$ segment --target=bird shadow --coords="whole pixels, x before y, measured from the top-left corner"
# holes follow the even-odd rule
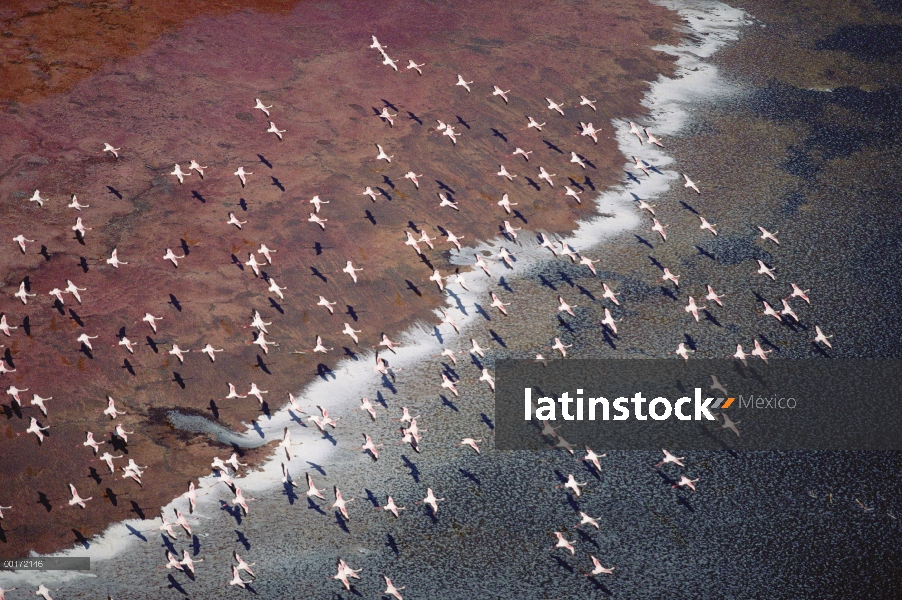
[[[260,162],[266,166],[271,169],[273,169],[273,166],[270,161],[269,161],[261,154],[257,154],[257,156]]]
[[[490,321],[492,320],[488,313],[487,313],[479,303],[474,303],[473,306],[476,313],[482,316],[485,320]]]
[[[184,379],[179,372],[173,371],[173,377],[172,381],[176,383],[182,390],[186,389],[186,384]]]
[[[697,350],[697,347],[695,341],[690,334],[686,333],[684,335],[685,343],[689,349],[694,350],[692,351]]]
[[[327,474],[325,470],[322,466],[311,461],[305,461],[309,465],[315,470],[325,477],[327,476]]]
[[[559,557],[557,556],[552,556],[553,560],[557,563],[557,565],[571,574],[575,573],[575,569],[568,563]]]
[[[129,375],[136,376],[135,369],[130,361],[126,358],[122,358],[122,368],[128,371]]]
[[[270,176],[272,182],[271,185],[277,187],[281,192],[285,192],[287,190],[286,189],[279,179],[274,176]]]
[[[442,401],[442,405],[447,406],[456,412],[460,412],[458,408],[446,395],[441,394],[440,397]]]
[[[654,246],[647,240],[641,236],[637,235],[639,234],[634,234],[634,236],[637,240],[640,243],[650,248],[650,249],[654,249]]]
[[[414,283],[407,279],[405,279],[405,283],[406,283],[408,289],[414,292],[417,296],[422,297],[423,294],[420,290]]]
[[[270,296],[268,299],[270,303],[270,306],[276,310],[281,314],[285,315],[285,312],[280,303]]]
[[[557,292],[557,288],[549,281],[542,275],[540,275],[542,274],[538,275],[539,281],[541,285],[550,289]]]
[[[505,290],[513,294],[513,290],[505,279],[503,275],[499,277],[498,285]]]
[[[350,531],[347,525],[347,522],[343,516],[337,509],[335,512],[335,521],[344,532],[350,534]]]
[[[765,345],[778,352],[780,352],[780,347],[775,344],[768,339],[765,335],[759,334],[758,336]]]
[[[520,211],[515,209],[515,210],[511,211],[514,216],[514,218],[521,220],[522,223],[527,224],[528,224],[528,220],[524,217]]]
[[[219,420],[220,416],[220,412],[215,400],[211,399],[208,407],[211,411],[215,420]]]
[[[349,305],[346,305],[346,313],[353,321],[358,322],[359,318],[353,306]]]
[[[716,326],[723,327],[723,325],[718,321],[714,315],[710,313],[708,309],[703,309],[703,312],[705,320],[710,322]]]
[[[398,108],[392,103],[387,100],[383,99],[380,99],[386,107],[397,112]]]
[[[702,247],[698,245],[694,246],[698,250],[699,254],[706,257],[716,261],[716,257],[707,250]]]
[[[470,131],[471,127],[461,116],[457,115],[455,115],[457,122]]]
[[[314,266],[310,266],[311,274],[311,276],[315,276],[325,283],[329,282],[325,275],[321,272],[315,267]]]
[[[42,245],[39,254],[45,258],[45,261],[49,261],[50,257],[48,249],[46,245]]]
[[[117,435],[111,434],[110,442],[111,447],[116,451],[121,452],[128,454],[127,442],[123,439]]]
[[[699,215],[699,212],[686,202],[681,200],[680,203],[685,209],[691,212],[696,215]]]
[[[666,296],[672,300],[677,301],[678,299],[675,292],[669,287],[661,286],[660,288],[662,295]]]
[[[495,427],[493,420],[485,413],[481,413],[480,415],[481,421],[485,423],[489,428],[490,430],[494,431]]]
[[[613,596],[613,592],[610,590],[595,577],[597,576],[591,576],[586,578],[593,586],[597,590],[608,596]]]
[[[93,355],[91,350],[87,346],[83,341],[81,344],[80,351],[88,358],[93,360]]]
[[[456,191],[448,185],[442,181],[436,179],[435,181],[439,188],[446,191],[450,194],[456,194]],[[446,233],[443,229],[442,234],[446,236]]]
[[[327,513],[311,498],[307,496],[308,506],[308,510],[313,510],[317,512],[323,516],[327,516]]]
[[[497,129],[495,128],[491,128],[492,134],[493,136],[498,138],[502,140],[502,141],[506,143],[508,142],[508,138],[501,132]]]
[[[488,331],[493,340],[497,343],[503,348],[507,348],[507,345],[501,336],[491,328]]]
[[[251,544],[247,538],[245,537],[244,533],[236,529],[234,531],[237,537],[236,542],[242,544],[246,551],[251,551]]]
[[[108,191],[108,193],[112,194],[122,201],[123,197],[123,196],[121,192],[112,186],[108,185],[106,187]]]
[[[383,183],[385,183],[391,190],[395,190],[396,186],[392,180],[387,176],[389,175],[383,175]],[[386,193],[381,188],[377,188],[384,193]]]
[[[395,538],[388,532],[386,546],[391,549],[393,553],[397,556],[400,554]]]
[[[241,271],[245,270],[244,264],[242,262],[235,254],[231,254],[230,258],[233,264],[238,267]]]
[[[420,125],[422,126],[423,124],[422,120],[416,115],[411,111],[407,111],[407,113],[410,119],[416,122]]]
[[[567,502],[569,507],[575,512],[580,512],[581,508],[578,501],[572,492],[568,490],[567,497]]]
[[[687,509],[690,513],[695,513],[696,511],[689,501],[685,496],[677,496],[676,502],[680,505]]]
[[[585,542],[592,545],[596,548],[600,548],[600,546],[596,540],[588,533],[580,529],[576,529],[577,535]]]
[[[269,375],[273,375],[272,374],[267,365],[264,361],[261,355],[257,354],[256,357],[256,366],[260,368],[263,372]]]
[[[167,587],[175,590],[187,597],[189,595],[187,591],[181,586],[171,573],[167,575],[167,580],[169,581],[169,585]]]
[[[337,446],[337,442],[333,436],[327,431],[323,431],[322,434],[323,439],[330,442],[333,446]]]
[[[366,220],[370,221],[374,227],[377,223],[377,221],[369,209],[365,210],[365,216]]]
[[[536,181],[531,178],[527,176],[523,176],[528,185],[532,187],[537,191],[541,191],[541,187],[540,186]]]
[[[172,305],[178,312],[182,312],[182,307],[179,301],[174,295],[175,294],[170,293],[169,296],[169,301],[168,303]]]
[[[820,346],[817,342],[811,341],[810,343],[814,350],[816,352],[825,358],[832,358],[828,351]]]
[[[84,536],[81,532],[74,528],[72,528],[71,531],[75,537],[76,543],[82,546],[86,549],[90,549],[90,544],[88,540]]]
[[[103,497],[109,500],[109,501],[114,507],[118,505],[118,497],[112,489],[108,487],[105,491]]]
[[[355,361],[360,361],[358,354],[356,353],[350,348],[346,346],[342,347],[345,356]]]
[[[381,386],[389,390],[393,395],[397,395],[398,392],[392,381],[387,375],[383,374],[381,380]]]
[[[102,479],[97,471],[95,467],[89,467],[89,473],[88,478],[92,479],[98,486],[102,483]]]
[[[466,309],[461,300],[459,296],[451,290],[446,288],[445,290],[448,295],[454,300],[456,304],[456,308],[462,312],[466,316],[469,314]]]
[[[579,291],[581,295],[583,295],[587,297],[592,301],[596,301],[596,297],[588,290],[581,285],[576,285],[576,287]]]
[[[142,520],[146,520],[146,515],[143,510],[140,506],[135,500],[130,501],[131,506],[131,510],[128,512],[133,512],[138,518]]]
[[[420,479],[420,472],[416,464],[411,461],[406,455],[401,455],[401,459],[405,466],[409,469],[410,473],[409,473],[415,483],[419,483]]]
[[[546,139],[542,139],[543,143],[551,150],[556,152],[560,154],[564,154],[564,152],[557,146],[550,141]]]
[[[556,315],[559,325],[569,333],[571,334],[575,334],[575,331],[570,324],[565,321],[560,315]]]
[[[594,476],[596,480],[600,481],[601,479],[600,474],[597,469],[592,466],[589,461],[581,461],[585,470],[589,473]]]
[[[224,511],[235,519],[236,525],[240,526],[242,522],[242,513],[240,508],[236,506],[232,506],[228,504],[224,501],[220,499],[220,510]]]
[[[206,203],[206,198],[196,190],[193,190],[191,194],[192,197],[198,200],[202,203]]]
[[[148,542],[148,540],[143,534],[143,533],[132,526],[128,524],[125,525],[129,531],[130,535],[133,535],[144,542]]]
[[[81,268],[84,274],[89,272],[89,266],[85,257],[80,257],[78,264]]]
[[[462,468],[458,469],[462,476],[476,484],[477,486],[481,486],[481,480],[475,475],[469,471]]]

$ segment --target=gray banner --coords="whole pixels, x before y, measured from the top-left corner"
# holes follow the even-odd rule
[[[9,571],[25,571],[40,570],[38,571],[76,570],[83,571],[90,570],[90,557],[31,557],[30,558],[12,559],[4,559],[0,560],[0,570]]]
[[[504,450],[547,448],[551,446],[597,449],[776,450],[902,450],[902,360],[752,360],[685,360],[673,359],[597,360],[506,360],[496,363],[496,449]]]

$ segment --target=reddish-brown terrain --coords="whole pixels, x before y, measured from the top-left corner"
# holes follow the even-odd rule
[[[428,278],[433,269],[452,274],[444,227],[471,243],[495,236],[506,215],[496,203],[504,192],[519,204],[514,226],[561,233],[595,209],[590,201],[578,206],[562,194],[569,177],[590,196],[619,179],[623,162],[611,134],[610,118],[636,116],[647,82],[674,69],[670,60],[650,47],[676,41],[674,14],[643,1],[581,2],[346,2],[154,2],[90,3],[15,3],[1,12],[0,41],[5,107],[0,114],[2,291],[0,309],[16,329],[4,342],[8,372],[0,383],[26,389],[21,410],[4,394],[0,453],[0,506],[11,506],[0,523],[0,557],[55,550],[96,534],[116,519],[157,516],[160,507],[187,489],[188,481],[209,472],[212,456],[227,457],[232,448],[173,430],[164,417],[169,408],[205,415],[239,431],[262,413],[256,399],[224,400],[230,381],[243,393],[256,381],[273,411],[287,401],[287,396],[359,350],[340,332],[345,321],[359,330],[363,350],[421,320],[432,323],[445,298]],[[102,413],[109,395],[128,413],[116,420],[131,432],[126,455],[147,468],[143,488],[108,471],[82,443],[88,430],[110,444],[114,423]],[[263,243],[278,251],[264,271],[286,289],[284,301],[267,291],[267,283],[242,264]],[[259,353],[249,324],[255,309],[271,324],[268,338],[280,344],[267,354]],[[424,230],[439,240],[420,257],[402,242],[408,229]],[[69,294],[61,307],[47,293],[68,280],[83,288],[81,305]],[[203,180],[194,172],[181,186],[171,173],[176,162],[186,170],[192,158],[209,168]],[[273,106],[271,118],[285,133],[283,142],[267,132],[268,119],[252,106],[257,96]],[[400,74],[381,64],[377,51],[367,47],[375,33],[401,68]],[[314,194],[324,199],[325,231],[307,220]],[[25,431],[32,415],[51,430],[43,445]],[[578,121],[591,121],[603,130],[597,145],[579,135]],[[67,506],[69,481],[90,501],[86,510]],[[461,135],[457,145],[435,131],[436,119],[453,124]],[[50,398],[47,418],[29,404],[32,392]],[[364,269],[356,286],[341,270],[348,259]],[[398,114],[393,128],[374,115],[389,103]],[[535,178],[540,165],[557,174],[554,189]],[[121,329],[138,345],[133,356],[116,344]],[[451,194],[462,210],[439,208],[439,191]],[[574,149],[594,164],[585,171],[568,160]],[[157,334],[140,320],[146,311],[162,318]],[[190,351],[183,365],[167,353],[174,343]],[[83,332],[95,337],[92,352],[84,352],[75,339]],[[566,117],[545,109],[546,95],[565,105]],[[224,349],[213,363],[199,351],[206,343]],[[13,296],[23,281],[34,296],[25,305]],[[360,194],[367,185],[387,192],[374,203]],[[334,316],[315,304],[320,294],[337,303]],[[168,247],[185,256],[176,267],[161,258]],[[494,84],[510,91],[510,105],[490,95]],[[71,230],[78,216],[89,229],[81,242]],[[494,175],[501,163],[518,176],[512,183]],[[581,93],[597,100],[598,113],[577,104]],[[252,172],[244,189],[232,173],[240,166]],[[474,82],[472,94],[454,85],[458,73]],[[403,69],[409,58],[425,64],[422,76]],[[527,114],[548,125],[541,131],[525,130]],[[21,233],[33,241],[23,254],[11,239]],[[105,262],[114,247],[125,264],[116,270]],[[418,191],[403,175],[410,169],[423,174]],[[317,334],[334,352],[312,355]],[[100,151],[106,141],[121,149],[119,160]],[[66,207],[72,194],[91,207],[78,211]],[[529,162],[509,154],[518,146],[534,152]],[[376,161],[375,143],[381,143],[393,162]],[[47,200],[43,207],[27,200],[37,188]],[[226,223],[230,211],[246,223],[241,230]],[[244,455],[254,461],[266,456],[266,448]]]

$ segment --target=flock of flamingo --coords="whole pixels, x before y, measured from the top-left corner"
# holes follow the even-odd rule
[[[117,474],[141,487],[145,469],[132,458],[119,468],[115,462],[124,456],[101,451],[101,445],[128,444],[128,436],[136,433],[124,428],[118,417],[128,413],[110,396],[98,402],[97,411],[109,419],[110,431],[100,439],[88,430],[83,445],[108,467],[110,474]],[[563,199],[579,203],[582,191],[571,185],[555,186],[555,175],[544,166],[533,167],[532,152],[517,146],[508,156],[515,159],[519,167],[502,164],[489,172],[511,183],[519,176],[533,175],[550,190],[561,190]],[[10,385],[5,391],[17,410],[36,410],[29,416],[30,425],[15,435],[32,434],[38,446],[44,441],[45,434],[53,425],[47,403],[53,399],[33,392],[28,407],[22,394],[30,390]],[[212,464],[218,483],[222,483],[231,490],[230,504],[247,516],[252,498],[244,496],[236,475],[242,465],[234,452],[228,460],[215,459]],[[279,285],[273,277],[266,273],[261,276],[261,267],[273,266],[278,251],[261,242],[256,252],[250,254],[245,264],[267,285],[266,289],[284,300],[289,289]],[[762,315],[782,322],[789,319],[798,322],[800,317],[790,302],[799,299],[810,305],[809,293],[795,283],[789,283],[790,293],[781,299],[782,309],[778,310],[764,300]],[[585,267],[597,276],[596,265],[599,261],[577,252],[564,241],[553,242],[547,234],[536,233],[539,246],[548,249],[553,256],[567,259]],[[50,295],[59,307],[71,301],[79,304],[91,302],[91,292],[67,278],[64,287],[54,287],[43,293]],[[306,478],[306,497],[326,502],[346,519],[351,517],[347,505],[355,499],[344,497],[337,485],[331,490],[335,501],[327,500],[308,472]],[[244,588],[251,585],[256,576],[248,563],[238,553],[233,553],[233,563],[222,570],[232,573],[226,585]],[[401,442],[409,444],[419,453],[424,431],[406,407],[402,407],[402,415],[397,419],[401,424]],[[309,202],[308,222],[320,230],[325,230],[329,223],[326,214],[331,214],[333,219],[341,218],[340,211],[331,211],[326,205],[335,202],[316,195]],[[520,228],[512,226],[510,215],[516,213],[510,194],[504,193],[497,204],[503,214],[499,229],[508,241],[522,245]],[[496,263],[501,262],[503,269],[513,269],[514,253],[505,247],[488,261],[480,254],[475,255],[474,271],[482,270],[487,277],[493,277]],[[383,333],[381,340],[371,347],[376,348],[374,371],[384,377],[394,378],[394,370],[384,357],[385,352],[393,353],[398,344]],[[253,342],[266,354],[280,345],[267,337],[271,323],[266,321],[258,310],[254,310],[250,326],[255,331]],[[282,482],[297,488],[288,467],[295,453],[290,430],[286,427],[276,455],[282,459]],[[197,563],[203,562],[185,550],[180,558],[170,550],[166,554],[165,570],[183,572],[193,578]],[[181,509],[176,509],[174,521],[163,515],[158,530],[176,540],[181,529],[190,536],[192,532],[191,523]],[[617,336],[620,320],[613,317],[610,307],[620,307],[619,294],[603,281],[603,300],[609,301],[601,325]],[[462,271],[445,275],[434,269],[429,279],[444,293],[448,285],[468,290],[466,276]],[[217,353],[228,352],[228,348],[214,348],[209,342],[202,348],[184,348],[174,342],[168,353],[182,362],[191,351],[200,351],[211,362],[215,362]],[[403,245],[422,256],[426,247],[434,251],[436,239],[423,230],[418,237],[405,230]],[[262,404],[268,391],[253,383],[240,392],[235,383],[223,382],[230,392],[223,398],[239,400],[252,396]],[[647,212],[651,219],[650,231],[659,235],[663,244],[667,242],[669,225],[661,222],[654,206],[643,200],[637,200],[639,210]],[[361,569],[354,569],[345,560],[338,558],[334,579],[347,590],[352,590],[352,580],[359,580]],[[491,290],[489,306],[497,310],[502,317],[516,318],[516,299],[514,295],[506,299]],[[324,407],[318,406],[317,414],[311,414],[304,419],[323,432],[336,428],[339,417],[332,416]],[[188,177],[207,178],[206,167],[192,159],[186,171],[177,163],[171,173],[181,185]],[[640,148],[649,145],[663,147],[663,142],[647,129],[630,122],[630,134],[635,136]],[[438,120],[434,132],[448,138],[452,148],[465,141],[467,136],[452,125]],[[264,113],[270,127],[264,133],[271,133],[281,140],[292,131],[277,128],[270,112],[274,107],[257,98],[254,108]],[[93,497],[83,497],[71,482],[61,482],[68,490],[68,506],[88,510]],[[745,363],[750,356],[767,362],[770,350],[766,350],[755,338],[754,347],[748,355],[739,343],[733,357]],[[28,303],[37,295],[30,289],[43,286],[44,282],[28,283],[23,281],[13,296],[29,308],[35,305]],[[574,448],[546,422],[540,434],[575,457]],[[566,103],[545,98],[549,118],[566,119],[570,111]],[[675,287],[700,289],[663,266],[660,280]],[[449,194],[444,191],[436,193],[439,201],[435,210],[461,211],[464,207]],[[384,46],[373,36],[370,47],[378,52],[383,64],[400,73],[398,61],[389,56]],[[698,297],[723,308],[726,295],[705,284],[705,292],[695,293]],[[90,234],[90,212],[85,212],[85,217],[78,216],[72,229],[79,240]],[[137,322],[143,323],[154,334],[168,323],[161,317],[146,312]],[[441,387],[458,397],[460,380],[445,369],[441,375]],[[369,453],[374,461],[379,459],[381,444],[377,444],[368,434],[361,432],[364,443],[357,450]],[[433,516],[438,515],[440,499],[429,486],[422,499],[416,503],[426,505]],[[613,574],[615,566],[605,567],[597,557],[589,555],[593,567],[584,574],[588,577]],[[169,247],[160,257],[171,262],[172,268],[183,269],[187,266],[186,254],[177,254]],[[400,158],[388,152],[382,144],[375,143],[376,151],[375,160],[394,166],[401,162]],[[575,316],[576,307],[560,294],[556,308],[548,310],[551,314]],[[583,95],[572,103],[574,110],[597,115],[596,102]],[[590,122],[579,121],[579,137],[591,139],[597,145],[599,130]],[[359,285],[358,273],[366,270],[366,265],[357,267],[348,259],[344,270],[349,285]],[[121,260],[116,248],[112,248],[106,263],[114,269],[127,268],[135,259]],[[633,157],[635,169],[646,177],[655,177],[656,168],[640,157]],[[184,497],[187,512],[191,514],[196,510],[198,493],[192,481]],[[336,303],[319,294],[313,306],[322,307],[323,316],[333,317]],[[698,323],[700,310],[709,308],[698,304],[694,296],[690,296],[683,310]],[[391,513],[396,520],[407,507],[401,506],[389,495],[380,510]],[[555,531],[557,542],[551,549],[576,553],[573,541],[568,541],[562,532]],[[441,310],[442,319],[438,326],[446,326],[460,335],[461,329],[450,310]],[[565,484],[559,487],[578,498],[585,483],[579,483],[571,473]],[[776,281],[778,268],[758,260],[758,270],[753,273]],[[396,586],[388,576],[383,574],[385,589],[381,593],[402,600],[401,590],[406,588]],[[605,456],[587,447],[585,456],[578,458],[601,472],[599,459]],[[474,435],[462,439],[457,445],[469,448],[479,455],[483,439]],[[780,244],[777,234],[759,225],[760,240],[777,248]],[[460,242],[464,237],[453,234],[450,229],[444,228],[445,243],[458,252],[462,249]],[[511,91],[494,85],[488,97],[509,104]],[[592,162],[581,153],[573,149],[570,153],[569,163],[584,169]],[[451,84],[465,94],[471,94],[477,85],[458,74],[456,83]],[[712,236],[718,236],[717,224],[699,215],[700,231]],[[124,352],[135,353],[137,345],[127,338],[123,328],[116,343]],[[664,459],[656,466],[671,465],[685,468],[684,459],[664,450]],[[82,333],[73,341],[89,351],[93,349],[92,342],[102,336]],[[20,234],[12,239],[22,254],[27,253],[34,240]],[[402,175],[416,191],[420,189],[422,175],[411,169]],[[334,349],[326,346],[322,336],[317,336],[315,347],[294,352],[328,353]],[[572,344],[564,344],[560,338],[555,338],[549,349],[564,358]],[[289,410],[307,414],[309,407],[302,405],[302,399],[289,394]],[[378,413],[371,400],[363,398],[359,407],[375,422]],[[397,115],[385,107],[378,116],[390,128],[394,128]],[[15,329],[4,314],[0,318],[0,331],[7,337],[13,337]],[[345,322],[340,333],[347,336],[359,345],[361,341],[351,323]],[[425,77],[431,74],[422,69],[427,66],[411,60],[404,69]],[[233,173],[243,188],[253,173],[240,166]],[[683,475],[674,486],[694,491],[697,480]],[[67,208],[81,212],[90,210],[90,205],[81,203],[73,193]],[[576,526],[589,526],[599,530],[598,520],[580,511],[581,520]],[[246,223],[230,212],[223,226],[241,229]],[[486,352],[472,336],[467,352],[482,358]],[[541,131],[546,124],[528,115],[525,130]],[[673,353],[687,361],[694,351],[681,342]],[[490,370],[484,367],[479,381],[494,390],[494,379]],[[688,175],[682,174],[685,189],[701,195],[702,191]],[[113,160],[120,160],[122,149],[106,143],[103,149]],[[453,348],[445,347],[439,357],[457,365],[457,356]],[[816,325],[817,337],[812,341],[832,348],[829,337]],[[382,193],[367,185],[361,194],[375,203]],[[42,207],[50,200],[36,190],[29,200]],[[13,445],[13,451],[34,452],[35,448],[25,448],[25,437]],[[42,584],[34,594],[52,600],[51,590]],[[725,417],[724,427],[739,435],[736,424]],[[16,509],[11,506],[0,506],[0,520],[8,513]],[[16,371],[0,361],[0,375]],[[536,361],[547,361],[543,353],[536,353]],[[11,590],[0,589],[0,600]],[[40,387],[40,381],[33,381],[30,385]],[[172,322],[173,334],[178,325]],[[0,505],[4,492],[0,488]]]

